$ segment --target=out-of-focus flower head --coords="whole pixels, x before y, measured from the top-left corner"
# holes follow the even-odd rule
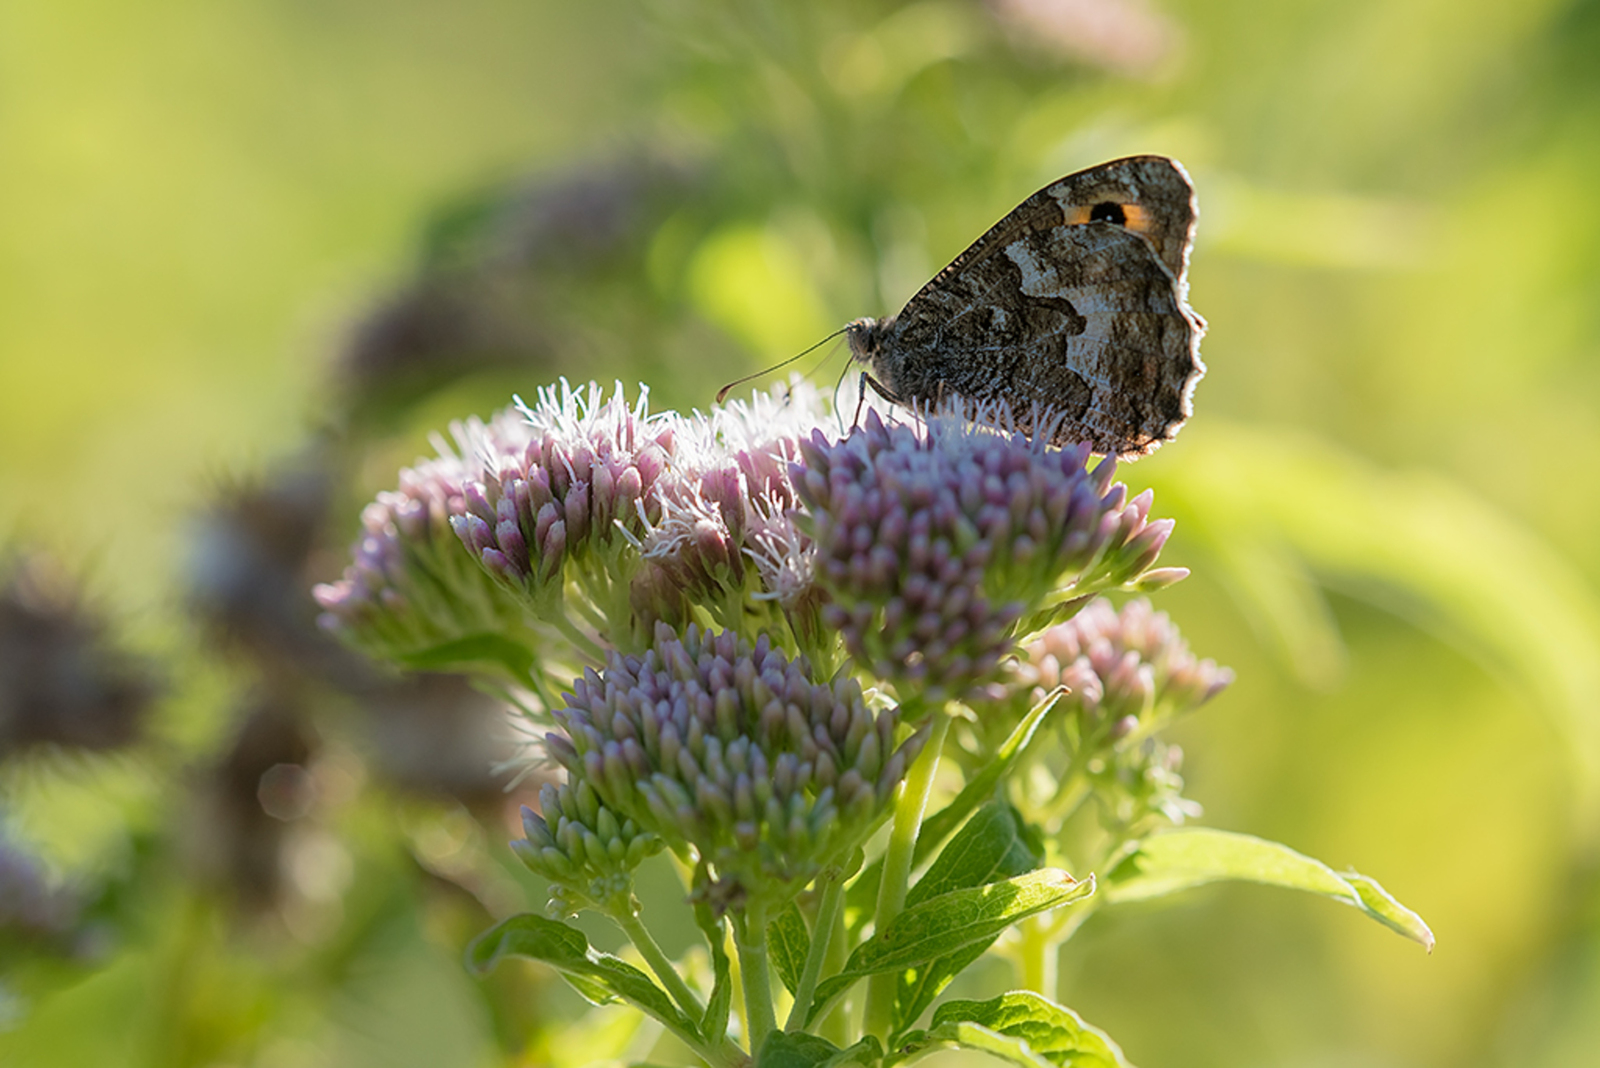
[[[1070,689],[1061,708],[1077,709],[1097,723],[1106,723],[1119,739],[1138,729],[1144,735],[1211,699],[1233,681],[1233,672],[1209,659],[1197,659],[1166,613],[1154,611],[1146,599],[1131,600],[1120,612],[1105,598],[1096,598],[1069,620],[1043,632],[1025,646],[1021,676],[1032,685],[1035,699],[1059,684]]]
[[[118,648],[108,635],[106,623],[92,613],[70,579],[50,560],[39,554],[10,553],[0,561],[0,758],[31,747],[51,745],[84,750],[111,750],[134,743],[159,690],[153,666]]]
[[[1126,75],[1151,77],[1160,73],[1181,49],[1182,33],[1178,26],[1144,0],[987,0],[985,5],[1017,45],[1032,51],[1050,53]]]
[[[67,890],[50,882],[41,863],[22,846],[0,831],[0,945],[14,941],[48,945],[58,941],[69,932],[78,918],[79,905]]]
[[[188,601],[197,614],[229,648],[243,651],[275,668],[302,671],[313,667],[323,674],[349,675],[350,655],[315,628],[316,605],[305,596],[306,572],[325,520],[329,498],[331,470],[324,450],[310,450],[304,455],[265,474],[219,487],[207,505],[189,521],[185,573]]]
[[[590,783],[581,779],[560,785],[547,783],[540,790],[540,813],[523,806],[522,815],[525,839],[511,842],[511,847],[526,866],[552,883],[548,911],[557,918],[569,916],[586,907],[612,912],[630,907],[632,892],[632,871],[645,859],[665,847],[661,837],[641,829],[633,819],[618,815],[606,806]]]
[[[467,484],[482,468],[507,462],[528,447],[532,429],[517,415],[506,411],[487,423],[475,419],[451,425],[454,444],[435,439],[438,455],[401,471],[397,490],[382,492],[362,513],[363,534],[353,548],[353,559],[339,581],[317,586],[313,593],[322,610],[321,625],[379,658],[405,663],[480,635],[523,634],[523,608],[517,599],[464,552],[451,524],[468,516]]]
[[[800,521],[816,543],[816,581],[828,599],[821,619],[843,634],[846,647],[863,668],[912,692],[952,697],[996,678],[1016,639],[1043,624],[1066,603],[1102,589],[1164,584],[1182,576],[1176,569],[1151,571],[1173,522],[1149,519],[1150,494],[1128,501],[1124,486],[1109,484],[1116,465],[1110,458],[1088,471],[1089,446],[1057,450],[1042,443],[1051,437],[1046,418],[1033,439],[1014,430],[1005,408],[948,406],[928,414],[922,425],[886,424],[873,412],[846,438],[832,442],[818,432],[802,445],[802,461],[791,474],[806,511]]]
[[[801,889],[827,866],[843,862],[878,826],[925,735],[917,733],[896,747],[897,712],[869,709],[857,682],[841,676],[830,683],[815,681],[804,658],[789,660],[764,637],[752,644],[727,631],[713,635],[691,626],[681,639],[662,624],[650,649],[641,656],[611,654],[602,672],[586,671],[555,716],[561,730],[547,736],[547,750],[569,773],[571,783],[588,783],[610,809],[657,834],[682,856],[699,862],[699,886],[716,909],[777,905]]]
[[[1180,825],[1203,814],[1200,804],[1181,795],[1185,784],[1180,772],[1183,759],[1181,747],[1147,736],[1134,745],[1091,759],[1086,770],[1092,784],[1101,824],[1125,837],[1136,837],[1164,825]]]

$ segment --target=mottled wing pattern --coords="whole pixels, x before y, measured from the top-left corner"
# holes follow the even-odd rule
[[[1034,402],[1053,411],[1059,421],[1053,440],[1059,444],[1089,441],[1096,451],[1124,456],[1142,455],[1173,436],[1190,413],[1190,396],[1204,369],[1197,351],[1204,324],[1184,303],[1188,252],[1195,216],[1192,188],[1179,165],[1166,158],[1149,156],[1116,161],[1059,180],[1024,201],[924,287],[896,317],[872,324],[851,339],[859,357],[870,361],[888,391],[901,401],[935,401],[951,395],[1008,401],[1024,420]]]

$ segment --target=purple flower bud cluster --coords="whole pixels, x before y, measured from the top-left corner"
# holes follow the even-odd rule
[[[789,474],[803,436],[811,432],[823,416],[821,400],[811,386],[796,381],[783,394],[753,394],[749,401],[735,401],[705,417],[698,413],[683,421],[679,444],[679,481],[663,498],[662,517],[643,542],[651,573],[639,584],[636,605],[648,617],[683,624],[690,604],[728,605],[732,609],[722,621],[735,626],[751,598],[775,601],[786,611],[801,608],[806,588],[794,582],[809,546],[795,529],[789,513],[797,502]]]
[[[457,536],[490,573],[536,598],[561,594],[564,565],[590,551],[637,540],[661,513],[659,493],[674,452],[674,419],[649,416],[644,391],[633,407],[626,402],[620,383],[608,400],[596,383],[575,391],[563,380],[558,387],[541,389],[536,406],[522,409],[528,424],[526,448],[499,456],[464,487],[465,510],[450,520]]]
[[[919,732],[896,747],[897,712],[868,708],[858,683],[842,676],[827,684],[814,681],[805,658],[789,660],[763,636],[753,645],[728,631],[712,634],[691,626],[681,639],[661,624],[651,648],[642,657],[612,653],[602,671],[586,671],[554,716],[562,730],[546,736],[548,751],[568,772],[571,784],[586,783],[617,813],[660,835],[676,851],[699,861],[708,898],[720,908],[741,907],[753,893],[769,904],[784,900],[810,882],[825,866],[843,860],[876,829],[925,736]]]
[[[487,424],[476,420],[453,425],[455,448],[437,439],[438,456],[401,471],[397,490],[381,492],[362,512],[363,534],[352,549],[352,561],[339,581],[317,586],[312,593],[322,608],[321,625],[380,656],[403,658],[472,634],[500,630],[523,615],[517,603],[463,553],[450,523],[466,513],[466,484],[475,467],[522,451],[528,439],[528,427],[513,413],[503,413]]]
[[[874,674],[937,696],[960,693],[996,677],[1015,640],[1018,624],[1048,605],[1090,592],[1173,575],[1148,572],[1173,527],[1170,520],[1149,520],[1150,493],[1128,501],[1125,486],[1110,484],[1116,463],[1109,459],[1087,471],[1088,446],[1055,450],[1007,427],[1003,412],[942,412],[929,415],[924,428],[882,422],[874,411],[847,437],[834,443],[817,433],[802,445],[802,463],[792,473],[816,550],[816,579],[830,602],[823,610],[823,623],[840,631],[853,658]]]
[[[1072,691],[1065,700],[1095,719],[1120,724],[1122,736],[1141,725],[1153,726],[1201,706],[1233,681],[1233,672],[1209,659],[1197,659],[1165,612],[1155,612],[1146,599],[1131,600],[1119,613],[1106,598],[1095,599],[1070,620],[1046,630],[1025,647],[1023,675],[1034,684],[1036,697],[1060,684]]]
[[[602,802],[590,782],[579,780],[561,785],[545,784],[540,791],[540,813],[523,806],[522,817],[525,839],[511,842],[511,848],[528,868],[551,882],[549,913],[556,918],[572,915],[584,907],[608,909],[624,905],[632,892],[632,871],[644,860],[664,847],[661,837],[641,829],[634,820],[616,814]]]

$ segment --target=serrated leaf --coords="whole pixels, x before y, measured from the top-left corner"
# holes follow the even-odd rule
[[[986,953],[998,935],[976,942],[914,969],[908,969],[897,981],[891,1021],[892,1033],[899,1034],[912,1024],[955,977]]]
[[[993,937],[1018,920],[1088,897],[1094,892],[1094,877],[1079,881],[1063,870],[1046,868],[983,886],[951,891],[903,911],[881,932],[855,949],[842,972],[819,985],[808,1025],[837,996],[857,980],[868,975],[911,968],[954,953],[971,944]]]
[[[832,1043],[820,1037],[803,1032],[788,1032],[781,1030],[774,1030],[768,1034],[754,1060],[754,1068],[817,1068],[831,1061],[842,1051]]]
[[[1316,893],[1356,908],[1432,951],[1433,935],[1421,919],[1394,900],[1375,881],[1355,873],[1343,877],[1324,864],[1278,843],[1252,836],[1205,828],[1181,828],[1153,835],[1135,844],[1106,874],[1105,903],[1110,904],[1149,899],[1217,881],[1232,880],[1247,881]]]
[[[1024,834],[1026,828],[1019,814],[1008,804],[992,801],[977,812],[946,847],[907,897],[909,907],[957,889],[985,884],[1026,873],[1036,867],[1040,859]],[[905,972],[898,978],[892,1024],[896,1032],[913,1023],[954,977],[981,956],[999,935],[993,935]]]
[[[781,981],[791,995],[795,994],[810,951],[810,935],[804,919],[797,905],[791,902],[768,924],[767,935],[769,955]]]
[[[1084,1022],[1074,1011],[1032,992],[1017,991],[986,1001],[949,1001],[939,1006],[934,1012],[932,1033],[938,1033],[942,1027],[965,1022],[978,1025],[993,1033],[1022,1041],[1030,1053],[1062,1068],[1130,1068],[1120,1048],[1100,1030]]]
[[[1050,1062],[1032,1051],[1025,1040],[1000,1034],[978,1024],[967,1022],[954,1022],[941,1025],[927,1032],[924,1039],[924,1045],[950,1045],[984,1052],[1024,1068],[1053,1068]]]
[[[499,923],[473,941],[466,950],[467,967],[477,974],[485,974],[506,956],[525,956],[554,967],[583,995],[598,1004],[618,998],[647,1013],[692,1042],[700,1040],[700,1030],[646,974],[614,956],[591,949],[583,933],[567,924],[532,914],[518,914]]]
[[[1024,838],[1024,822],[1012,805],[992,800],[977,811],[908,893],[905,904],[908,908],[953,890],[984,885],[1033,870],[1039,861],[1036,851]]]

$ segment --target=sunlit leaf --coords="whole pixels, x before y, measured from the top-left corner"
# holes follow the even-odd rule
[[[1217,881],[1231,880],[1246,881],[1316,893],[1354,907],[1432,951],[1433,935],[1421,919],[1394,900],[1373,879],[1353,873],[1341,876],[1324,864],[1280,844],[1252,836],[1205,828],[1182,828],[1149,836],[1125,854],[1105,876],[1104,902],[1110,904],[1146,900]]]
[[[884,930],[855,949],[842,971],[819,985],[809,1021],[817,1018],[833,999],[861,977],[919,966],[995,935],[1020,919],[1083,899],[1094,893],[1094,877],[1079,882],[1063,870],[1047,868],[979,887],[953,891],[903,911]]]
[[[489,972],[506,956],[525,956],[555,967],[583,995],[596,1004],[621,999],[652,1016],[691,1041],[699,1037],[699,1029],[647,975],[618,958],[592,949],[583,933],[565,923],[530,914],[518,914],[499,923],[473,941],[466,950],[467,967],[480,975]]]
[[[985,1001],[948,1001],[935,1010],[930,1037],[938,1036],[945,1027],[967,1023],[980,1025],[989,1031],[1024,1043],[1030,1054],[1067,1068],[1128,1068],[1128,1063],[1116,1043],[1098,1029],[1086,1023],[1073,1011],[1032,992],[1016,991]]]

